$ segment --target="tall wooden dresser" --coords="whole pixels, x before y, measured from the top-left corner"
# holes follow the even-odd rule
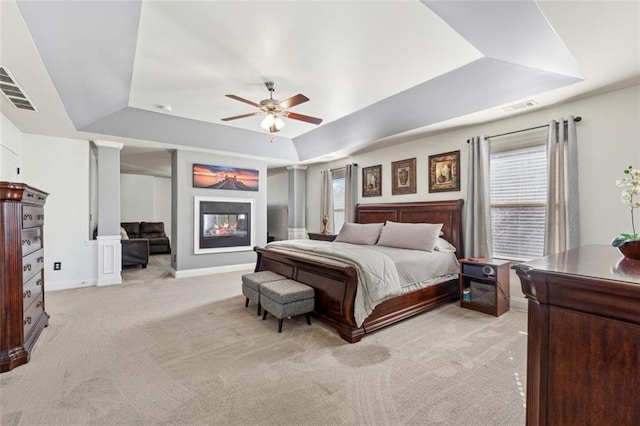
[[[516,266],[516,271],[521,281],[522,289],[528,300],[527,410],[527,425],[638,425],[640,421],[640,261],[623,258],[616,248],[605,245],[589,245]]]
[[[48,194],[22,183],[0,182],[0,372],[4,372],[28,362],[33,347],[43,328],[47,326],[49,317],[45,311],[44,296],[44,254],[43,241],[44,207]]]

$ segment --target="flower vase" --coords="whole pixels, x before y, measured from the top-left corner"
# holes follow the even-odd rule
[[[620,246],[618,248],[625,258],[640,260],[640,240],[632,240],[626,242]]]
[[[329,233],[327,226],[329,219],[327,215],[324,215],[322,219],[323,228],[321,232],[321,234],[326,235],[330,234]]]

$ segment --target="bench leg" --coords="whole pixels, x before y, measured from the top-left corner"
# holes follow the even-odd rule
[[[248,307],[249,303],[249,299],[247,296],[245,303],[245,307]]]
[[[267,311],[265,310],[264,309],[263,318],[261,319],[265,320],[267,316]]]
[[[281,333],[282,331],[283,319],[279,319],[278,333]]]
[[[305,315],[307,322],[308,325],[311,325],[311,322],[310,313],[305,313]]]
[[[261,305],[259,302],[257,305],[257,315],[259,316],[261,313]]]

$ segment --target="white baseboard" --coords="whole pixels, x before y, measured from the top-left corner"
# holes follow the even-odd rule
[[[78,288],[83,288],[87,287],[96,286],[98,281],[93,280],[91,281],[52,281],[54,282],[49,281],[45,282],[45,292],[54,291],[64,290]]]
[[[199,276],[206,275],[240,271],[247,270],[253,271],[255,268],[255,263],[249,263],[247,264],[241,264],[216,267],[205,268],[186,270],[182,270],[178,271],[172,268],[171,269],[171,274],[176,278],[182,278]]]

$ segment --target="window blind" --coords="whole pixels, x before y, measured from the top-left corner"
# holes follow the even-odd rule
[[[542,256],[544,245],[545,211],[547,188],[547,168],[546,149],[544,145],[491,152],[490,180],[491,212],[494,257],[518,260],[527,260]]]

